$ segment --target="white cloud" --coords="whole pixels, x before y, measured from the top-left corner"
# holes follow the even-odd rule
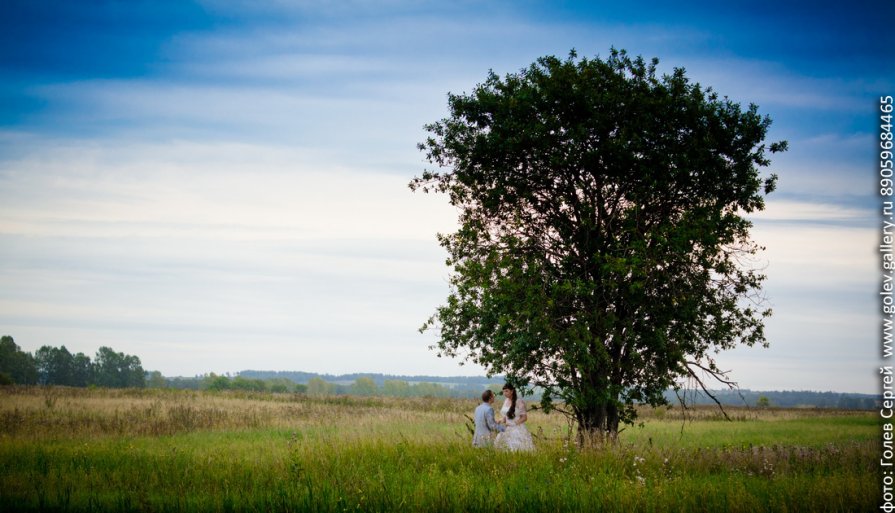
[[[404,353],[421,355],[431,340],[415,332],[446,294],[444,255],[434,238],[436,231],[453,231],[456,214],[443,197],[410,193],[405,177],[327,164],[312,152],[250,145],[181,143],[158,145],[121,141],[105,144],[70,141],[43,142],[33,154],[0,163],[0,321],[26,350],[60,342],[53,337],[64,331],[69,349],[93,353],[99,340],[117,339],[111,346],[140,355],[148,366],[170,374],[188,374],[210,370],[231,370],[252,360],[259,367],[283,367],[273,355],[301,356],[304,368],[340,372],[371,370],[413,372],[414,364],[426,371],[456,372],[456,362],[396,362],[380,348],[398,344]],[[204,359],[172,359],[165,349],[188,343],[203,347],[215,346],[215,354]]]
[[[768,264],[767,271],[770,283],[778,282],[789,287],[797,286],[805,293],[820,287],[828,288],[843,287],[850,289],[863,286],[872,286],[877,277],[874,271],[877,256],[874,249],[877,244],[875,231],[869,229],[820,225],[792,224],[785,223],[773,224],[758,224],[753,231],[753,238],[768,249],[761,254]]]
[[[748,217],[758,222],[767,221],[800,221],[808,223],[831,223],[865,221],[868,216],[868,210],[845,206],[833,203],[813,202],[804,201],[768,199],[765,210],[751,214]],[[800,229],[790,226],[788,230]]]
[[[877,255],[874,251],[876,233],[869,228],[797,222],[848,219],[861,213],[831,205],[814,205],[796,202],[779,202],[767,211],[778,222],[757,222],[753,232],[754,240],[767,248],[760,256],[768,277],[764,289],[774,315],[766,321],[766,335],[771,348],[740,348],[720,354],[721,367],[734,369],[733,375],[744,388],[834,390],[870,393],[876,389],[870,369],[877,364],[876,351],[879,325],[877,306],[873,303],[872,292],[878,285]]]
[[[172,236],[247,240],[264,239],[418,239],[422,234],[451,229],[455,213],[442,198],[410,193],[404,176],[351,168],[323,162],[320,154],[286,148],[231,144],[201,144],[184,142],[161,145],[118,142],[103,146],[87,142],[84,148],[64,144],[34,157],[0,163],[0,183],[4,200],[0,208],[0,228],[3,232],[39,235],[125,236],[137,229],[142,236]]]

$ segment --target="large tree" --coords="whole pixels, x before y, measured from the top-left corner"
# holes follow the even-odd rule
[[[493,72],[469,94],[449,94],[449,116],[425,127],[431,134],[419,147],[436,168],[411,181],[410,189],[445,193],[459,212],[459,231],[438,236],[453,269],[447,303],[423,326],[440,332],[435,347],[440,355],[461,356],[526,385],[543,387],[546,407],[557,397],[578,423],[581,440],[617,436],[619,424],[635,419],[634,403],[665,404],[663,392],[688,378],[703,386],[708,375],[730,382],[711,357],[716,351],[742,345],[766,344],[762,319],[771,314],[761,296],[762,273],[755,259],[760,248],[750,239],[747,214],[764,208],[764,195],[774,190],[776,175],[760,176],[760,168],[770,165],[767,153],[786,150],[786,143],[763,144],[771,119],[689,81],[682,68],[658,77],[656,58],[649,63],[613,49],[606,59],[544,57],[517,73],[500,77]]]

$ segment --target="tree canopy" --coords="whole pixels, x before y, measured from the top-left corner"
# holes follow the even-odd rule
[[[103,346],[97,351],[93,369],[96,384],[107,387],[141,387],[145,387],[145,374],[139,357],[118,352],[109,347]]]
[[[764,196],[774,189],[777,175],[761,176],[760,168],[771,165],[767,154],[787,149],[785,143],[763,144],[771,120],[751,104],[747,108],[689,80],[682,68],[659,77],[656,58],[649,63],[614,49],[606,59],[544,57],[519,72],[501,77],[492,72],[468,94],[448,94],[449,117],[425,126],[430,135],[419,147],[436,167],[410,182],[411,190],[445,193],[459,212],[459,230],[438,236],[453,270],[447,300],[421,329],[436,328],[440,336],[434,348],[442,355],[467,357],[492,373],[503,373],[519,383],[543,387],[545,408],[559,397],[583,435],[617,435],[619,423],[635,419],[634,403],[664,404],[663,392],[687,377],[702,386],[709,375],[730,383],[711,355],[739,344],[766,344],[762,320],[771,313],[761,296],[762,273],[756,257],[761,248],[750,239],[748,213],[764,209]]]
[[[116,352],[108,347],[101,347],[96,354],[95,361],[81,352],[73,354],[64,346],[56,347],[45,345],[41,347],[32,355],[21,350],[12,337],[7,335],[0,338],[0,384],[33,384],[81,387],[96,385],[111,387],[145,387],[147,377],[138,357]],[[158,385],[165,381],[160,373],[156,372],[154,384]]]
[[[5,335],[0,338],[0,382],[11,384],[13,383],[24,384],[36,384],[38,380],[38,374],[36,364],[32,355],[29,353],[21,351],[20,347],[15,343],[13,337]]]

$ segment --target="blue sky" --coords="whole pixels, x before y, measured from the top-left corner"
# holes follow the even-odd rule
[[[780,185],[755,220],[754,238],[768,247],[766,293],[776,314],[766,323],[771,348],[737,349],[718,358],[744,388],[875,392],[878,361],[878,197],[875,191],[874,145],[878,96],[895,92],[893,61],[885,36],[895,13],[891,3],[737,4],[699,2],[669,8],[660,3],[605,4],[582,2],[386,2],[168,1],[147,2],[4,2],[0,19],[0,330],[29,351],[48,343],[91,354],[102,344],[142,357],[145,367],[173,375],[260,369],[455,375],[480,373],[480,368],[434,357],[431,337],[415,331],[446,297],[448,270],[434,234],[455,227],[455,214],[444,198],[411,194],[405,185],[427,165],[414,145],[425,136],[422,126],[446,115],[446,93],[468,91],[492,69],[501,74],[517,71],[544,54],[606,55],[612,46],[660,60],[660,72],[683,66],[692,79],[744,103],[753,102],[774,120],[769,140],[788,139],[791,150],[773,161]]]

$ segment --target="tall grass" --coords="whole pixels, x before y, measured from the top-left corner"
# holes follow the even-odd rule
[[[464,418],[476,404],[457,400],[370,398],[308,398],[295,395],[15,388],[0,392],[0,511],[407,511],[868,511],[876,507],[878,472],[878,422],[872,413],[737,410],[740,420],[725,423],[712,419],[713,410],[698,410],[693,421],[682,424],[679,411],[644,410],[644,427],[628,427],[615,447],[579,451],[570,443],[564,418],[532,412],[530,424],[538,449],[529,455],[472,449]]]

